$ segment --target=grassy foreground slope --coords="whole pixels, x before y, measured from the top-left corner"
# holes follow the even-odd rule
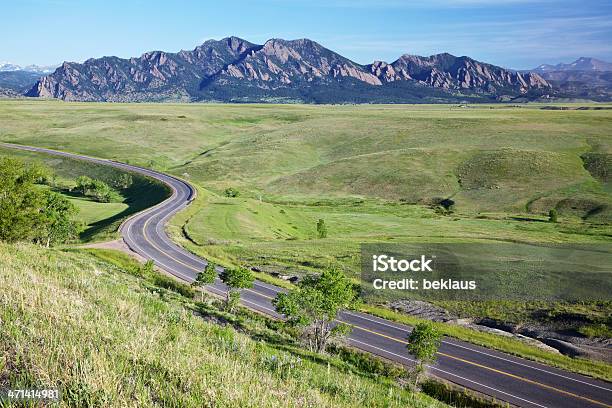
[[[379,381],[303,359],[294,360],[292,369],[279,369],[274,362],[291,356],[262,341],[255,341],[229,327],[220,327],[195,316],[185,299],[159,288],[152,288],[139,279],[83,253],[69,253],[26,245],[0,245],[0,369],[0,385],[20,388],[48,386],[60,386],[62,394],[62,406],[164,406],[172,407],[301,406],[399,406],[422,407],[443,405],[427,397],[407,392],[385,381]]]

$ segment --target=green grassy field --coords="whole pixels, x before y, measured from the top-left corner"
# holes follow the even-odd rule
[[[61,406],[102,406],[109,407],[142,406],[194,407],[277,406],[281,407],[308,406],[435,407],[444,405],[424,395],[411,393],[397,386],[390,380],[369,376],[336,359],[325,357],[317,358],[261,340],[255,340],[229,326],[223,327],[206,321],[196,314],[197,307],[192,301],[150,284],[120,268],[99,260],[85,252],[64,252],[27,245],[12,246],[0,243],[0,284],[3,289],[0,301],[0,385],[10,384],[14,388],[57,387],[61,389]]]
[[[79,210],[78,219],[82,221],[85,225],[89,227],[107,219],[111,218],[125,211],[129,206],[123,202],[119,203],[102,203],[89,199],[80,197],[78,198],[71,197],[70,200]]]
[[[359,271],[359,244],[363,242],[446,242],[593,243],[610,242],[612,205],[610,176],[612,144],[612,110],[541,110],[542,105],[476,105],[465,108],[447,105],[343,106],[261,105],[96,104],[29,101],[1,101],[0,106],[0,140],[88,154],[155,168],[189,179],[200,191],[197,202],[173,219],[169,232],[190,250],[227,265],[244,263],[269,271],[299,274],[336,264],[356,279]],[[518,308],[498,310],[494,317],[518,320],[528,319],[533,313]],[[479,308],[456,306],[454,311],[462,315],[492,315],[490,306]],[[456,203],[452,215],[439,214],[434,205],[447,197]],[[326,239],[316,238],[316,220],[324,219],[329,231]],[[548,210],[555,208],[559,214],[559,223],[546,223]],[[223,190],[232,186],[241,192],[238,198],[224,198]],[[597,320],[601,311],[592,311]]]

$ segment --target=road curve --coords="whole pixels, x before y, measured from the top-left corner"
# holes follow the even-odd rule
[[[439,377],[517,406],[526,407],[571,408],[604,407],[612,408],[612,384],[555,368],[450,338],[445,338],[440,348],[437,362],[429,370]],[[192,282],[197,274],[206,265],[205,261],[172,242],[165,231],[165,224],[172,215],[184,208],[195,198],[196,192],[192,186],[177,178],[151,170],[113,161],[41,148],[2,143],[3,147],[62,156],[107,165],[154,178],[168,185],[172,190],[172,195],[164,201],[129,218],[120,228],[123,239],[132,250],[147,259],[153,260],[157,266],[185,281]],[[412,362],[411,357],[406,350],[406,340],[410,327],[359,312],[345,311],[339,317],[339,321],[353,325],[353,330],[348,340],[354,347],[406,365]],[[270,301],[283,289],[257,280],[254,288],[242,291],[242,303],[248,307],[278,318]],[[223,294],[224,285],[218,282],[206,288],[214,293]]]

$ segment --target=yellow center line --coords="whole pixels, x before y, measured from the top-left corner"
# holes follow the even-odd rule
[[[559,389],[555,387],[551,386],[532,380],[516,375],[499,370],[489,367],[485,366],[481,364],[470,361],[444,353],[439,352],[440,355],[482,368],[517,379],[523,381],[545,388],[564,394],[569,396],[587,401],[604,407],[611,408],[612,406],[602,402],[583,396]]]
[[[437,354],[469,364],[488,370],[513,378],[529,383],[548,389],[570,396],[588,401],[597,405],[603,406],[608,408],[612,408],[610,405],[579,395],[551,386],[523,377],[503,371],[461,358],[442,352],[438,352]],[[407,341],[375,331],[344,321],[337,319],[337,321],[353,326],[361,330],[366,331],[379,336],[384,337],[403,344],[408,344]],[[252,290],[248,290],[258,295],[270,299],[274,299],[271,297]]]
[[[605,403],[551,386],[520,376],[503,371],[474,362],[457,357],[446,353],[438,352],[437,354],[481,368],[519,380],[551,390],[555,391],[559,393],[590,402],[594,404],[608,408],[612,408],[612,406]],[[187,264],[165,252],[148,239],[146,232],[146,228],[151,218],[148,218],[143,226],[143,236],[147,242],[163,254],[177,262],[194,271],[199,273],[199,270],[192,266]],[[407,345],[407,341],[375,331],[350,323],[344,321],[338,320],[339,322],[348,324],[361,330]],[[245,289],[245,290],[268,299],[273,299],[275,298],[250,289]]]
[[[194,271],[199,273],[201,271],[200,270],[182,261],[167,253],[150,240],[147,235],[147,226],[151,218],[148,218],[145,222],[143,226],[143,236],[146,241],[152,246],[160,252],[171,259],[180,264]]]

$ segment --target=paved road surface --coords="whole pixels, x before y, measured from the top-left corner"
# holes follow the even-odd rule
[[[440,348],[437,362],[430,369],[435,375],[471,389],[484,393],[517,406],[561,408],[612,407],[612,384],[561,370],[449,338],[445,338]],[[127,220],[120,228],[123,238],[131,249],[147,259],[152,259],[158,267],[188,282],[192,282],[197,274],[206,265],[206,261],[188,252],[171,241],[165,232],[164,227],[168,219],[178,211],[185,207],[194,199],[195,191],[190,185],[176,178],[154,171],[116,162],[39,148],[13,145],[3,145],[24,150],[47,153],[96,162],[139,173],[155,178],[169,185],[173,191],[172,196],[163,202],[140,213]],[[410,327],[365,314],[346,311],[341,314],[339,320],[354,325],[349,341],[355,347],[404,364],[410,364],[412,360],[406,349],[406,340]],[[281,289],[272,285],[256,281],[254,288],[242,292],[242,302],[248,307],[273,316],[278,316],[270,302]],[[224,294],[224,285],[219,282],[207,288],[212,292]]]

